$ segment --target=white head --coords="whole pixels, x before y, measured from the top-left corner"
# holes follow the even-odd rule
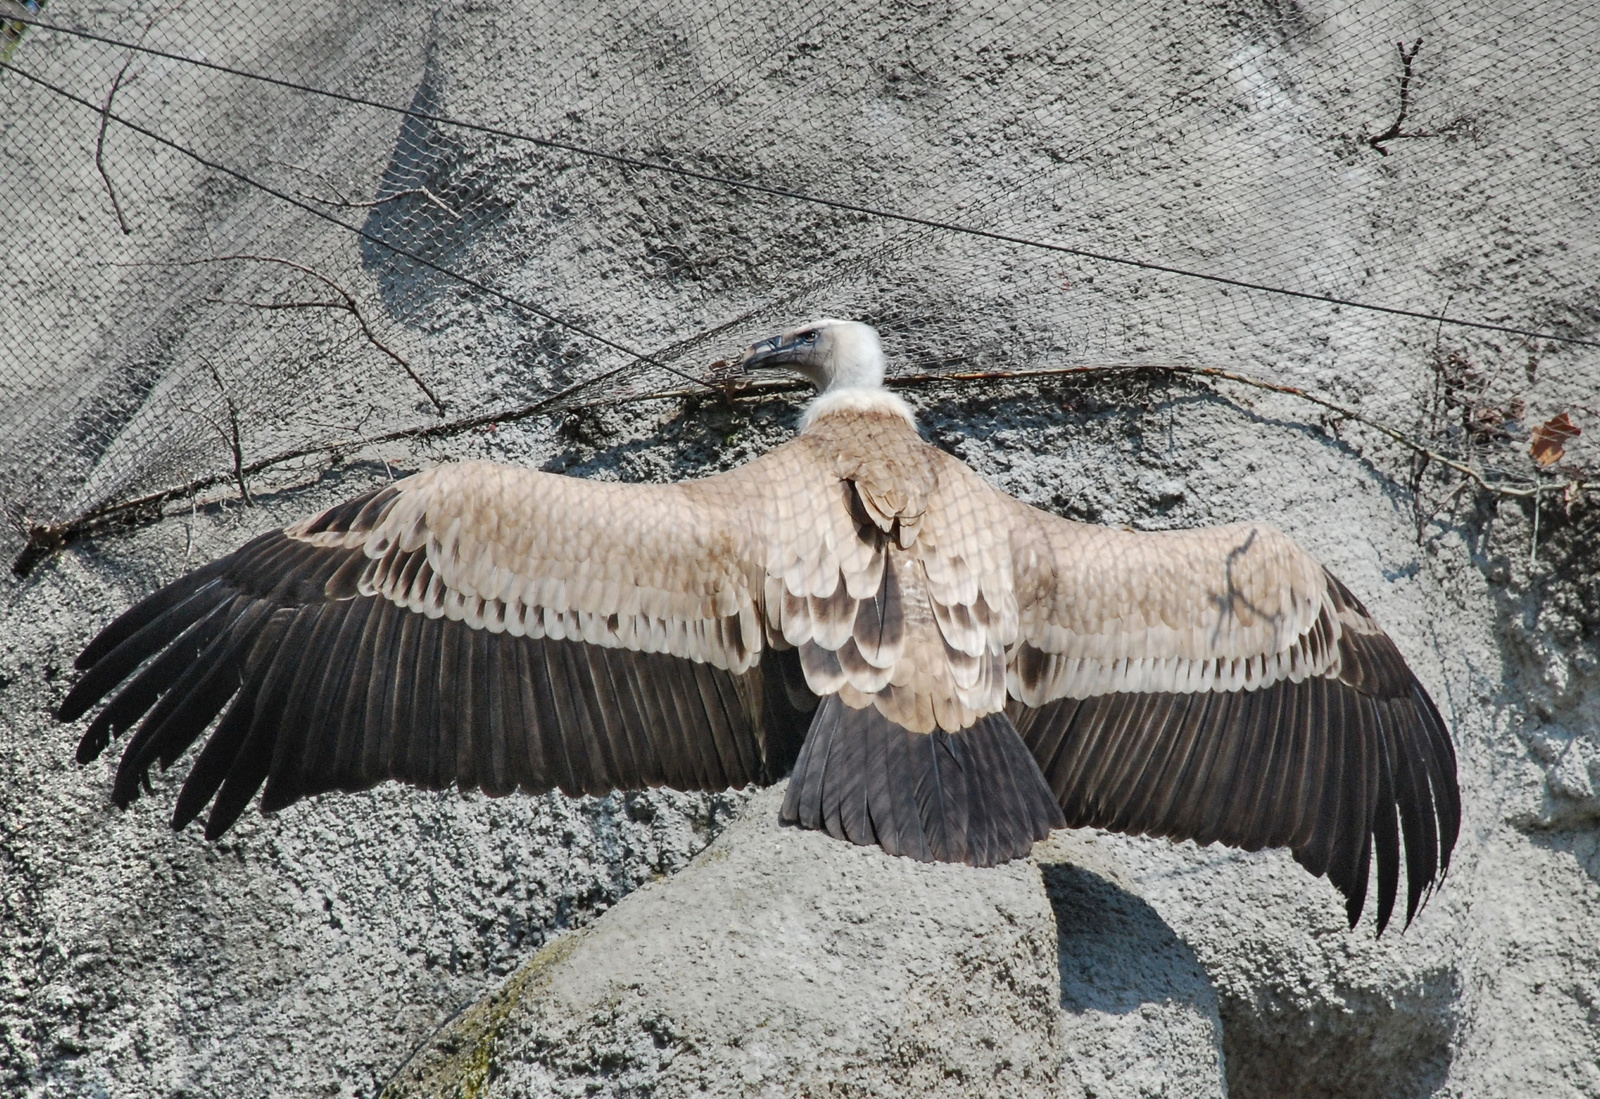
[[[865,323],[824,317],[753,345],[746,349],[739,361],[745,371],[785,367],[800,373],[817,387],[819,394],[824,395],[847,389],[881,389],[885,371],[885,362],[877,332]]]

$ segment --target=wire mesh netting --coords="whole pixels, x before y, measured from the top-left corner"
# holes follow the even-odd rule
[[[47,548],[107,515],[200,491],[248,491],[249,478],[335,446],[419,432],[445,433],[526,408],[681,389],[747,341],[815,314],[856,316],[880,327],[896,371],[984,373],[1139,363],[1219,367],[1312,392],[1410,440],[1395,461],[1432,451],[1442,475],[1524,491],[1592,480],[1596,437],[1566,430],[1600,419],[1600,148],[1593,106],[1600,94],[1600,25],[1582,3],[1109,3],[795,3],[774,11],[729,3],[529,4],[510,10],[419,0],[363,5],[6,2],[0,92],[0,178],[13,201],[3,243],[7,306],[0,318],[0,543],[9,559]]]

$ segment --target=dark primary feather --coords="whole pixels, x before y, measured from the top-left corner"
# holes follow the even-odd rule
[[[1402,840],[1407,882],[1406,924],[1447,866],[1459,832],[1460,806],[1454,750],[1438,711],[1388,638],[1373,626],[1370,632],[1346,629],[1340,643],[1340,674],[1237,692],[1125,693],[1054,701],[1035,709],[1012,705],[1018,728],[1065,812],[1067,824],[1232,845],[1249,850],[1285,845],[1313,875],[1325,875],[1345,896],[1351,926],[1360,918],[1375,863],[1378,890],[1376,920],[1380,932],[1387,926],[1396,901]],[[1337,605],[1368,619],[1365,609],[1331,574],[1327,579]]]
[[[228,830],[262,785],[262,810],[270,812],[317,792],[364,789],[386,779],[499,793],[561,789],[576,795],[667,783],[682,789],[719,789],[779,779],[791,766],[809,719],[795,652],[770,653],[744,677],[684,659],[564,641],[522,638],[410,612],[380,597],[361,597],[355,585],[366,560],[361,550],[318,548],[273,531],[154,594],[117,619],[84,651],[83,674],[58,713],[70,721],[110,698],[79,743],[80,761],[95,759],[116,735],[138,724],[120,762],[113,798],[122,807],[136,799],[152,765],[169,766],[222,714],[185,780],[172,820],[180,828],[210,807],[206,830],[213,839]],[[331,509],[313,524],[317,530],[365,529],[395,493],[387,488]]]

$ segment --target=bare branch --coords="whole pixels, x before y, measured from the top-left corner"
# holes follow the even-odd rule
[[[123,235],[130,235],[131,231],[118,198],[115,188],[104,163],[104,147],[110,112],[117,92],[124,86],[125,78],[135,58],[131,56],[121,67],[115,76],[101,108],[94,161]],[[136,74],[125,81],[129,84],[138,78]]]
[[[31,522],[18,508],[13,520],[18,529],[26,534],[27,543],[12,565],[14,575],[24,578],[38,562],[75,540],[96,531],[161,520],[166,502],[227,482],[233,474],[207,474],[178,485],[95,507],[72,519],[54,523]],[[242,465],[234,474],[250,475],[303,458],[321,456],[334,457],[341,453],[387,442],[448,437],[493,424],[514,422],[540,415],[559,413],[575,406],[571,398],[633,369],[631,361],[573,384],[541,400],[515,410],[482,414],[446,423],[406,428],[374,436],[365,436],[291,449]]]
[[[1342,418],[1361,423],[1421,456],[1465,475],[1484,490],[1500,496],[1523,498],[1565,487],[1566,482],[1554,485],[1519,484],[1488,480],[1480,470],[1448,456],[1386,424],[1306,390],[1223,369],[1182,364],[1136,363],[1038,369],[1034,370],[906,374],[885,378],[885,385],[894,389],[953,383],[1016,381],[1062,376],[1149,373],[1221,379],[1303,400],[1329,410]],[[735,396],[751,396],[808,389],[810,383],[779,381],[747,385],[734,390]],[[704,395],[694,390],[664,391],[625,398],[611,403],[692,398]],[[1600,488],[1600,481],[1573,480],[1579,492]]]
[[[461,214],[428,188],[419,186],[400,191],[368,201],[351,200],[327,175],[308,166],[285,161],[272,161],[281,166],[313,178],[338,197],[334,200],[299,190],[290,191],[297,197],[332,207],[357,209],[374,208],[402,198],[419,195],[457,220],[461,218]],[[349,185],[355,187],[353,180]]]
[[[137,72],[131,78],[127,74],[135,59],[135,55],[131,53],[115,76],[101,108],[94,161],[109,198],[122,233],[128,236],[131,232],[112,181],[104,163],[104,148],[110,113],[116,94],[121,88],[132,84],[139,77]],[[184,6],[187,0],[177,0],[177,2],[157,11],[146,23],[137,43],[141,46],[159,23],[168,16]]]
[[[215,304],[225,304],[267,311],[278,310],[288,310],[312,308],[328,308],[344,310],[346,307],[343,301],[314,300],[310,301],[275,302],[263,302],[215,297],[205,297],[204,302]]]
[[[333,207],[355,209],[365,209],[378,207],[410,196],[420,196],[452,217],[458,220],[463,216],[426,187],[417,187],[401,191],[369,201],[357,201],[348,199],[341,194],[337,201],[297,190],[291,192],[298,197]]]
[[[217,369],[210,361],[202,356],[202,361],[211,375],[223,400],[228,414],[230,430],[224,434],[224,440],[230,446],[233,462],[234,477],[244,503],[250,506],[254,503],[246,483],[243,464],[241,436],[238,409],[230,393],[224,385]]]
[[[1403,42],[1396,42],[1402,64],[1402,71],[1399,81],[1399,107],[1396,119],[1384,133],[1367,139],[1367,144],[1383,156],[1389,155],[1384,143],[1395,140],[1436,136],[1425,132],[1406,133],[1401,130],[1410,109],[1410,85],[1413,74],[1413,62],[1423,40],[1420,36],[1408,51]]]
[[[1540,513],[1539,500],[1540,485],[1536,480],[1534,488],[1534,504],[1529,556],[1529,562],[1530,568],[1536,561],[1538,543]]]
[[[51,524],[22,524],[28,532],[29,543],[12,567],[22,576],[41,559],[84,534],[122,524],[159,520],[166,502],[302,458],[335,455],[389,442],[449,437],[480,428],[581,409],[594,409],[649,402],[704,399],[707,389],[658,391],[581,400],[583,394],[631,370],[632,362],[579,381],[550,396],[520,408],[292,449],[239,466],[232,472],[202,476],[188,482],[96,508],[72,520]],[[1219,368],[1167,363],[1133,363],[1003,371],[904,374],[885,379],[889,388],[1029,382],[1051,378],[1143,374],[1196,377],[1221,380],[1300,399],[1370,428],[1410,450],[1463,475],[1464,481],[1498,497],[1535,498],[1560,491],[1568,498],[1600,490],[1600,481],[1576,477],[1555,483],[1489,480],[1484,473],[1361,413],[1303,389]],[[772,379],[722,390],[730,399],[748,400],[807,389],[810,383]]]
[[[406,359],[380,339],[353,294],[330,277],[304,264],[277,256],[241,253],[173,263],[172,266],[187,266],[230,261],[254,261],[287,267],[316,280],[337,295],[340,300],[280,303],[226,302],[261,309],[329,308],[347,312],[355,321],[369,344],[397,364],[428,399],[440,416],[446,415],[446,406]],[[225,299],[206,299],[221,302]]]

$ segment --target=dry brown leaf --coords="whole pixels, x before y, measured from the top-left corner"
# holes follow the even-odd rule
[[[1533,429],[1530,454],[1542,466],[1549,466],[1563,458],[1566,443],[1581,434],[1581,430],[1572,421],[1568,413],[1563,412]]]

